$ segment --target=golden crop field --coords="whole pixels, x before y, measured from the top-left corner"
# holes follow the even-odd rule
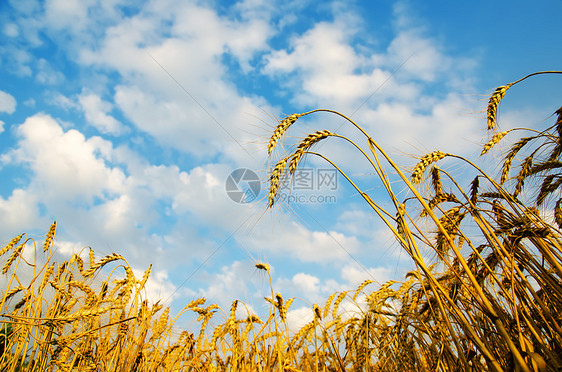
[[[9,284],[0,301],[0,371],[438,371],[557,371],[562,369],[562,173],[562,107],[556,110],[543,131],[521,128],[498,132],[497,117],[500,101],[518,83],[539,74],[557,74],[561,71],[541,71],[500,87],[490,96],[486,111],[489,140],[480,152],[483,157],[508,136],[513,142],[500,157],[501,170],[497,178],[486,173],[471,160],[437,150],[422,156],[411,172],[405,172],[361,126],[337,111],[319,110],[290,115],[278,123],[266,148],[270,158],[289,126],[298,125],[301,117],[325,111],[343,118],[365,137],[361,143],[324,129],[313,132],[296,145],[293,152],[272,161],[268,199],[268,208],[275,208],[279,183],[293,175],[304,156],[321,156],[347,179],[372,210],[373,218],[381,220],[416,266],[414,270],[377,288],[369,279],[353,290],[334,293],[322,304],[312,305],[313,320],[296,331],[289,328],[286,315],[294,299],[275,291],[268,263],[256,263],[256,268],[267,274],[271,288],[268,317],[249,316],[241,320],[235,313],[246,304],[233,298],[231,307],[225,310],[201,297],[187,304],[182,311],[196,313],[199,328],[172,338],[172,326],[180,314],[171,319],[170,309],[148,301],[144,288],[152,269],[137,278],[124,257],[116,254],[96,258],[90,249],[88,261],[76,254],[67,261],[54,261],[55,222],[41,245],[21,233],[1,250],[3,279]],[[337,162],[311,150],[317,142],[347,140],[368,163],[386,192],[385,209],[358,186]],[[471,169],[472,181],[468,188],[437,164],[446,157]],[[410,196],[402,201],[392,189],[407,189]],[[356,304],[357,312],[344,311],[343,303]],[[21,270],[32,270],[31,280],[24,281]],[[389,174],[398,177],[400,185],[390,181]],[[433,252],[431,262],[424,252]]]

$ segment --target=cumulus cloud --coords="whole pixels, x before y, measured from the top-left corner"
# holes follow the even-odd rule
[[[297,286],[301,287],[303,291],[310,292],[314,292],[318,290],[318,286],[320,282],[319,278],[308,274],[303,273],[299,273],[292,277],[293,283]]]
[[[17,37],[19,34],[19,28],[16,24],[12,23],[6,23],[3,30],[5,35],[9,37]]]
[[[37,69],[36,78],[40,83],[48,85],[54,85],[63,81],[64,80],[64,76],[61,72],[54,69],[46,59],[40,58],[37,62]]]
[[[205,291],[205,295],[215,301],[225,302],[234,299],[233,294],[243,294],[243,297],[248,297],[249,292],[245,281],[240,279],[246,277],[250,277],[252,268],[239,262],[235,262],[231,265],[227,266],[223,266],[210,285]]]
[[[151,274],[145,285],[145,288],[149,301],[156,302],[160,300],[163,305],[167,305],[169,306],[172,301],[180,296],[182,293],[177,291],[177,287],[170,281],[168,272],[165,270],[159,270],[155,272],[151,272]],[[134,270],[135,277],[140,278],[145,274],[139,270]]]
[[[61,199],[72,200],[78,197],[89,199],[102,196],[104,191],[117,192],[123,183],[124,175],[120,169],[107,167],[103,158],[96,155],[103,154],[105,149],[112,146],[109,142],[105,141],[98,137],[86,139],[82,133],[72,128],[65,132],[53,118],[44,114],[37,114],[28,118],[17,130],[20,137],[19,147],[9,152],[6,157],[16,163],[29,165],[35,175],[35,181],[43,185],[46,197]]]
[[[51,29],[69,29],[75,31],[85,28],[89,22],[88,13],[89,8],[96,3],[94,0],[87,0],[83,1],[77,0],[47,0],[44,5],[45,15],[45,19]]]
[[[42,220],[40,217],[38,202],[39,202],[39,196],[34,193],[21,189],[14,189],[11,194],[7,199],[0,197],[0,214],[3,222],[0,231],[4,233],[3,236],[17,234],[32,226],[37,226]]]
[[[294,37],[291,42],[290,50],[281,49],[273,52],[266,57],[265,73],[273,75],[297,73],[297,79],[285,79],[290,87],[302,91],[293,100],[307,104],[334,104],[338,102],[349,103],[366,96],[380,85],[388,78],[388,73],[375,68],[366,73],[357,73],[358,69],[362,68],[365,63],[365,58],[357,54],[350,43],[352,35],[347,23],[335,21],[331,23],[325,22],[317,23],[302,35]]]
[[[348,257],[348,252],[352,253],[356,251],[359,245],[357,238],[352,236],[348,236],[336,231],[318,231],[310,230],[295,222],[291,221],[285,222],[281,221],[273,227],[275,230],[261,228],[253,231],[251,240],[248,244],[253,248],[257,250],[266,250],[278,255],[289,256],[289,257],[307,262],[326,262],[340,259]]]
[[[161,294],[171,295],[176,289],[170,282],[168,271],[180,266],[189,267],[194,259],[205,259],[220,243],[221,236],[239,226],[240,217],[251,212],[228,199],[223,185],[230,167],[221,165],[196,167],[189,171],[181,171],[178,166],[152,165],[126,147],[115,148],[110,142],[96,136],[87,137],[77,129],[63,129],[58,121],[43,113],[28,118],[17,128],[18,140],[16,146],[1,156],[4,165],[19,165],[29,169],[33,175],[25,188],[14,190],[8,199],[0,198],[0,211],[4,217],[3,232],[12,232],[48,225],[50,216],[56,216],[63,238],[57,246],[62,256],[80,251],[84,242],[105,254],[115,250],[127,257],[133,267],[146,268],[152,262],[156,273],[154,288],[158,287]],[[196,230],[202,226],[217,228],[218,238],[207,238]],[[160,224],[160,218],[169,221],[165,230],[158,234],[150,231]],[[209,287],[209,294],[218,295],[222,287]],[[225,272],[222,286],[231,277]],[[232,281],[231,286],[239,285],[240,281]],[[165,205],[163,209],[156,209],[156,205]],[[154,254],[146,255],[147,250],[151,250]]]
[[[271,6],[265,3],[252,4],[253,12],[241,12],[251,4],[240,3],[234,7],[235,13],[240,12],[240,17],[219,15],[215,9],[191,3],[178,2],[171,13],[171,7],[147,6],[143,11],[125,18],[109,27],[104,36],[93,46],[81,46],[79,50],[80,62],[87,65],[113,69],[121,75],[122,81],[115,89],[115,105],[136,127],[154,137],[164,146],[171,146],[183,152],[194,154],[201,157],[210,156],[234,149],[248,158],[249,152],[244,146],[248,138],[240,129],[248,129],[248,117],[261,110],[257,107],[265,104],[263,98],[243,95],[230,81],[229,68],[223,61],[224,56],[232,58],[245,72],[253,68],[251,62],[256,54],[268,48],[267,41],[272,33],[272,25],[267,22],[267,15],[271,10]]]
[[[16,101],[14,97],[8,93],[4,92],[5,91],[0,91],[0,112],[4,112],[10,114],[11,114],[15,111],[16,107]]]
[[[448,56],[439,41],[427,35],[426,30],[415,22],[405,21],[409,14],[403,6],[397,6],[395,12],[395,35],[386,45],[379,42],[379,49],[365,48],[356,39],[361,39],[360,27],[346,27],[347,23],[342,20],[349,11],[334,15],[334,21],[316,23],[303,33],[293,36],[287,47],[275,50],[266,56],[263,72],[286,83],[287,87],[297,92],[292,100],[299,107],[330,107],[350,116],[371,134],[387,150],[399,149],[411,153],[415,148],[432,151],[438,145],[448,145],[458,153],[464,151],[471,146],[479,130],[476,117],[465,114],[479,110],[478,102],[468,99],[466,94],[474,92],[466,77],[475,63],[468,58]],[[314,123],[322,123],[322,128],[337,129],[344,133],[350,125],[322,116],[322,118],[307,118]],[[354,156],[346,157],[345,144],[335,144],[340,160],[353,168],[357,163]]]
[[[366,280],[374,280],[378,284],[383,284],[392,278],[394,278],[394,273],[395,271],[386,267],[368,268],[366,272],[356,266],[349,265],[345,265],[341,271],[341,277],[346,281],[353,287],[357,287],[358,285]]]
[[[107,113],[112,110],[112,105],[106,101],[102,101],[98,95],[86,92],[83,91],[78,100],[83,109],[87,121],[98,129],[103,133],[107,133],[115,135],[123,133],[124,128],[120,122]]]
[[[287,313],[287,322],[290,330],[295,333],[305,325],[310,322],[314,319],[314,313],[312,307],[301,307],[295,308],[290,309]]]

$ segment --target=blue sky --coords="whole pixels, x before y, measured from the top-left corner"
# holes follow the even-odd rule
[[[63,258],[89,245],[100,256],[114,252],[124,255],[139,274],[153,263],[149,295],[169,301],[176,308],[200,295],[226,306],[234,299],[243,299],[259,313],[269,289],[267,279],[253,265],[260,260],[271,264],[274,288],[286,297],[300,297],[293,307],[295,316],[301,316],[308,303],[321,302],[336,290],[351,289],[367,278],[381,282],[402,276],[411,265],[384,229],[340,176],[335,187],[320,187],[319,170],[329,172],[329,165],[311,157],[303,166],[310,171],[313,190],[293,190],[293,196],[301,195],[300,203],[279,203],[273,211],[266,211],[267,152],[266,145],[277,117],[318,108],[330,108],[352,116],[407,167],[416,161],[404,154],[419,154],[437,149],[474,157],[485,138],[483,109],[489,92],[534,71],[560,69],[562,32],[559,20],[561,1],[495,1],[452,2],[432,1],[215,1],[163,0],[147,1],[109,0],[5,0],[0,3],[0,235],[3,243],[24,230],[41,239],[53,219],[58,221],[57,248]],[[501,128],[535,125],[560,106],[560,79],[539,77],[510,92],[502,105]],[[318,148],[345,169],[376,198],[379,190],[370,170],[344,142],[328,141]],[[237,203],[230,199],[224,187],[229,173],[241,167],[254,170],[263,183],[261,193],[253,203]],[[353,137],[358,135],[334,116],[320,114],[299,120],[289,134],[289,143],[315,130],[327,129]]]

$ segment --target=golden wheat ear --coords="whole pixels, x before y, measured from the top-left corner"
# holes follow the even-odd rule
[[[271,208],[273,207],[280,185],[283,171],[290,157],[286,157],[278,162],[272,172],[270,178],[270,184],[268,198],[268,207]]]
[[[289,175],[292,175],[295,171],[298,165],[300,160],[305,152],[316,143],[334,134],[327,130],[321,130],[309,135],[299,144],[293,155],[289,164]]]
[[[258,269],[263,270],[267,272],[271,271],[270,270],[270,265],[266,263],[259,262],[255,264],[255,267]]]
[[[13,248],[22,238],[25,234],[23,233],[14,238],[1,250],[0,251],[0,256],[4,255],[5,254]]]
[[[505,132],[501,132],[494,134],[494,135],[490,140],[488,143],[486,143],[480,155],[482,155],[481,156],[485,154],[501,140],[509,131],[503,131]]]
[[[562,71],[540,71],[528,75],[514,82],[501,86],[497,87],[490,97],[487,108],[487,126],[488,130],[494,130],[497,125],[497,115],[499,104],[500,104],[508,89],[514,85],[528,78],[536,75],[547,74],[562,74]]]
[[[270,155],[277,145],[280,139],[290,126],[300,117],[305,114],[293,114],[288,116],[279,123],[274,132],[267,146],[268,150],[268,155]]]
[[[448,155],[440,151],[434,151],[434,152],[427,154],[423,156],[415,167],[412,174],[411,178],[413,183],[419,183],[427,167],[433,163],[438,161]]]
[[[488,130],[494,130],[497,124],[497,113],[499,105],[504,96],[506,92],[514,83],[502,86],[498,87],[491,96],[488,103],[487,110],[487,126]]]
[[[43,252],[46,252],[50,247],[56,232],[57,223],[58,222],[54,221],[51,226],[46,236],[46,238],[43,247]]]

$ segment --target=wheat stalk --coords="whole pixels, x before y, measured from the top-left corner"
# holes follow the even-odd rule
[[[317,304],[314,304],[313,307],[313,311],[315,319],[320,320],[322,320],[322,315],[320,309]]]
[[[45,240],[43,247],[43,252],[46,252],[49,248],[54,238],[56,229],[56,221],[54,221],[50,227]]]
[[[533,163],[533,159],[534,153],[530,155],[522,162],[521,169],[520,171],[516,177],[517,182],[513,194],[514,197],[517,197],[520,193],[521,192],[524,185],[526,179],[530,174]]]
[[[562,228],[562,209],[561,205],[562,201],[562,198],[560,198],[556,203],[554,211],[555,212],[554,214],[555,220],[559,227],[560,228]]]
[[[438,161],[448,155],[440,151],[435,151],[426,155],[421,157],[419,162],[415,167],[411,175],[412,183],[419,183],[426,168],[433,163]]]
[[[267,147],[268,151],[269,156],[273,150],[277,145],[280,139],[290,126],[300,117],[305,114],[293,114],[288,116],[280,122],[274,131],[270,139]]]
[[[191,309],[196,308],[206,302],[206,298],[204,297],[200,298],[199,298],[192,301],[186,305],[185,309]]]
[[[321,130],[309,135],[304,139],[300,143],[295,151],[292,156],[289,165],[288,174],[293,175],[297,167],[301,158],[306,151],[316,143],[334,134],[327,130]]]
[[[263,270],[267,272],[270,272],[270,265],[266,263],[264,263],[258,262],[260,263],[256,263],[255,266],[258,269]]]
[[[282,320],[284,321],[286,319],[286,315],[290,307],[294,300],[294,298],[291,298],[286,301],[284,306],[283,307],[283,315]]]
[[[145,271],[141,280],[139,283],[139,290],[145,287],[146,283],[150,276],[151,272],[152,264],[150,264],[146,271]]]
[[[497,122],[497,113],[498,107],[506,92],[509,88],[518,83],[530,77],[541,74],[562,74],[562,71],[540,71],[528,75],[514,82],[501,86],[497,87],[493,94],[490,97],[487,108],[487,126],[489,131],[495,129]]]
[[[280,186],[281,177],[284,169],[290,157],[285,157],[277,163],[271,174],[270,179],[270,184],[268,196],[268,207],[271,208],[273,207],[278,190]]]
[[[331,294],[326,301],[325,305],[324,306],[323,318],[325,318],[328,316],[331,304],[335,297],[337,293],[338,292],[335,292]]]
[[[476,204],[478,198],[479,184],[479,176],[476,176],[471,183],[470,188],[470,200],[472,204]]]
[[[149,343],[153,340],[159,339],[165,330],[168,324],[170,307],[167,307],[162,314],[158,320],[156,320],[152,330],[152,335],[150,339],[149,338]]]
[[[83,273],[83,277],[88,277],[94,274],[97,270],[101,268],[107,264],[113,261],[120,260],[124,260],[124,257],[118,254],[114,253],[112,253],[112,254],[105,257],[99,262],[93,265],[87,270]]]
[[[509,171],[512,163],[515,157],[520,150],[530,141],[535,137],[523,137],[518,142],[513,145],[507,155],[506,155],[502,169],[501,179],[500,180],[500,184],[505,183],[509,175]]]
[[[493,136],[488,143],[486,143],[480,155],[484,155],[485,154],[493,147],[498,143],[499,143],[502,138],[508,133],[509,133],[509,129],[508,131],[500,132],[493,135]]]
[[[346,296],[348,292],[349,291],[344,291],[339,294],[334,303],[332,313],[332,318],[335,319],[337,318],[337,313],[339,306],[343,300]]]
[[[25,234],[22,233],[14,238],[1,250],[0,251],[0,256],[4,255],[6,253],[14,247],[22,238]]]
[[[284,304],[284,300],[281,294],[280,293],[276,293],[275,297],[275,301],[274,303],[279,312],[281,320],[283,320],[283,322],[286,318],[286,314]]]
[[[14,250],[8,259],[2,270],[2,274],[6,274],[12,264],[15,260],[20,254],[24,247],[26,243],[26,241],[24,241],[24,242],[18,245]]]
[[[556,175],[552,174],[545,177],[541,186],[537,197],[536,202],[538,206],[542,205],[548,195],[552,193],[559,188],[562,184],[562,177],[558,176],[559,177],[555,180]]]
[[[496,126],[497,109],[506,92],[514,83],[513,83],[498,87],[491,96],[488,103],[487,110],[487,124],[488,130],[493,130]]]
[[[431,173],[431,179],[435,192],[436,195],[443,193],[442,188],[442,184],[440,176],[440,170],[438,166],[434,165],[432,168]]]
[[[373,280],[367,279],[360,284],[355,292],[352,299],[355,302],[358,296],[365,287],[374,282]]]
[[[444,202],[449,202],[460,203],[460,202],[457,197],[453,194],[449,193],[439,193],[441,194],[437,194],[429,201],[428,205],[431,211],[434,207]],[[428,211],[424,209],[420,214],[420,217],[424,217],[428,215]]]
[[[16,286],[18,287],[13,288],[6,292],[5,293],[3,297],[3,301],[7,301],[8,300],[16,294],[21,291],[25,290],[25,288],[21,286]]]

